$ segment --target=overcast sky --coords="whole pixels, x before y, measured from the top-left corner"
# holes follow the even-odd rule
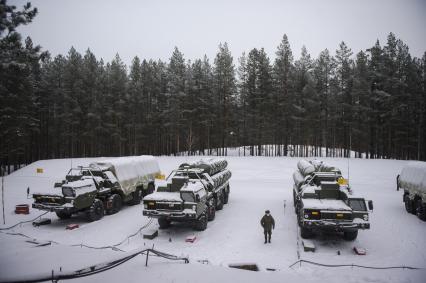
[[[378,38],[383,46],[389,32],[393,32],[408,45],[413,56],[421,57],[426,50],[426,0],[257,0],[130,0],[113,1],[99,0],[32,0],[32,4],[40,10],[33,23],[18,30],[25,36],[29,35],[35,43],[50,51],[52,55],[66,54],[72,45],[82,54],[88,47],[99,58],[109,61],[118,53],[126,64],[130,64],[133,57],[169,60],[175,45],[183,52],[186,59],[202,58],[205,53],[213,61],[219,42],[228,42],[231,51],[235,61],[244,50],[247,54],[250,49],[264,47],[272,60],[284,33],[288,35],[293,53],[298,59],[302,45],[306,46],[311,56],[315,57],[327,47],[333,54],[342,40],[356,53],[372,46]],[[20,7],[27,1],[7,1]]]

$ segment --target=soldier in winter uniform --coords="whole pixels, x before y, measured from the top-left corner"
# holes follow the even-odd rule
[[[271,243],[271,239],[272,229],[276,228],[275,227],[275,223],[274,219],[271,215],[269,210],[266,210],[265,213],[260,222],[262,227],[264,228],[265,244],[267,243],[267,239],[269,243]]]

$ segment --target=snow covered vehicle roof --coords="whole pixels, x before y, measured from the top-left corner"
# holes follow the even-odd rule
[[[111,170],[116,176],[119,182],[133,179],[138,178],[141,176],[160,173],[159,165],[156,159],[152,156],[132,156],[130,157],[119,157],[111,159],[94,162],[90,164],[90,167],[95,168],[99,168],[102,170]]]
[[[181,197],[179,192],[155,192],[153,193],[148,195],[144,197],[144,200],[149,201],[171,201],[178,202],[182,201]]]
[[[406,189],[410,189],[419,190],[426,193],[426,162],[410,162],[403,168],[401,172],[399,181],[402,188]]]
[[[303,177],[305,177],[314,173],[321,172],[332,172],[341,175],[341,170],[336,167],[330,165],[324,162],[319,160],[315,160],[309,161],[305,159],[301,159],[297,164],[298,169]],[[294,182],[301,178],[297,177]]]
[[[347,211],[352,211],[352,209],[342,201],[341,200],[327,199],[304,199],[303,202],[303,207],[306,209],[330,210],[334,210],[338,211],[342,210]]]

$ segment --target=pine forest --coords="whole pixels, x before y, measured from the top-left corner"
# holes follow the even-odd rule
[[[227,43],[219,43],[216,57],[188,60],[178,47],[172,50],[168,61],[134,57],[130,66],[125,66],[118,53],[110,62],[99,58],[88,49],[82,55],[71,46],[67,54],[52,56],[29,38],[24,39],[15,29],[20,25],[30,23],[38,11],[29,5],[19,11],[2,0],[0,7],[1,18],[0,31],[0,164],[5,165],[27,164],[40,159],[153,154],[158,155],[203,154],[226,155],[228,148],[244,146],[243,155],[304,156],[332,156],[347,157],[350,151],[356,152],[354,157],[426,160],[426,54],[421,58],[411,57],[408,46],[393,33],[389,33],[386,42],[372,42],[372,46],[355,54],[343,40],[335,51],[323,50],[317,58],[312,57],[304,46],[300,51],[293,51],[285,33],[272,59],[261,46],[239,55],[231,54]]]

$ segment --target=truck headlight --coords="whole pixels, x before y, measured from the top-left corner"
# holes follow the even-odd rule
[[[304,214],[304,218],[307,219],[309,218],[309,215],[308,214]]]
[[[146,203],[144,203],[144,209],[148,209],[148,204]]]
[[[363,219],[364,221],[368,221],[369,219],[369,218],[368,214],[364,214],[366,215],[363,215]]]
[[[196,211],[196,205],[193,205],[192,208],[192,210]]]

